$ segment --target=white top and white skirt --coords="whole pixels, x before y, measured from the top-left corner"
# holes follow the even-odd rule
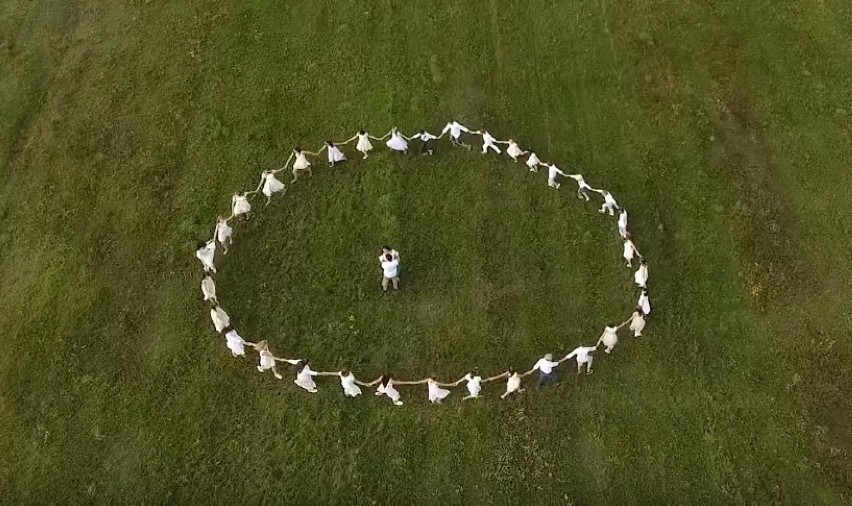
[[[449,390],[441,388],[434,379],[430,378],[427,382],[428,390],[428,397],[430,402],[434,403],[439,402],[443,399],[447,397],[451,392]]]
[[[201,288],[203,295],[205,301],[212,300],[216,300],[216,289],[214,281],[211,276],[205,276],[201,282]]]
[[[537,156],[534,152],[531,152],[526,162],[525,162],[527,166],[528,166],[530,170],[536,170],[537,168],[541,163],[540,159]]]
[[[506,393],[514,392],[520,389],[521,383],[521,376],[516,372],[509,376],[507,380]]]
[[[632,317],[629,328],[634,334],[634,337],[640,337],[644,328],[646,324],[644,317],[639,311],[633,311]]]
[[[316,385],[312,377],[317,375],[317,372],[311,370],[309,366],[305,365],[297,374],[297,376],[293,383],[309,391],[316,390]]]
[[[408,143],[402,135],[398,132],[394,132],[386,143],[387,147],[392,150],[397,151],[408,151]]]
[[[336,146],[328,146],[327,150],[328,152],[328,161],[331,163],[341,162],[346,160],[345,154]]]
[[[279,180],[275,177],[274,173],[270,171],[263,172],[264,181],[262,189],[262,192],[265,196],[270,197],[274,194],[282,191],[285,189],[285,185]]]
[[[635,251],[635,247],[632,241],[628,239],[624,241],[623,254],[624,259],[629,262],[633,259]]]
[[[605,329],[601,339],[602,343],[607,347],[613,347],[618,343],[617,328],[615,327],[611,327],[607,326]]]
[[[296,156],[296,158],[293,164],[293,170],[302,170],[306,169],[312,165],[308,160],[304,152],[299,152]]]
[[[248,214],[251,210],[251,205],[245,195],[234,195],[232,198],[232,211],[235,216],[238,216],[242,214]]]
[[[640,295],[637,304],[642,310],[645,315],[649,315],[651,311],[651,307],[650,303],[649,298],[646,291],[643,291]]]
[[[637,270],[634,274],[634,281],[639,287],[644,288],[646,287],[648,278],[648,269],[647,264],[641,264]]]
[[[217,307],[211,309],[210,311],[211,319],[214,325],[215,331],[219,334],[226,327],[230,325],[230,319],[226,312],[217,306]]]
[[[275,367],[276,360],[275,362],[274,356],[271,352],[267,350],[260,351],[260,360],[259,365],[262,370],[269,370]]]
[[[199,248],[196,252],[196,256],[203,266],[205,270],[211,270],[214,272],[216,272],[214,261],[215,255],[215,241],[208,241],[203,248]]]
[[[229,226],[226,220],[222,220],[217,223],[216,230],[216,236],[217,240],[221,243],[228,241],[231,237],[233,233],[233,228]]]
[[[358,385],[355,383],[355,379],[354,374],[350,373],[347,375],[340,375],[340,379],[341,385],[344,391],[345,396],[351,397],[355,397],[362,394],[362,392]]]
[[[482,388],[481,383],[482,379],[481,376],[474,376],[469,373],[463,378],[467,382],[466,386],[471,397],[478,397],[480,392]]]
[[[357,150],[362,153],[366,153],[372,150],[373,146],[369,138],[369,134],[366,133],[362,134],[358,134],[358,141],[356,147]]]
[[[518,144],[514,142],[510,142],[506,150],[507,154],[513,159],[515,159],[523,154],[523,152],[520,148]]]
[[[392,379],[385,385],[379,384],[376,393],[378,395],[385,395],[392,400],[395,404],[400,402],[400,393],[394,388]]]
[[[619,216],[618,222],[618,226],[619,234],[625,239],[627,235],[628,215],[626,210],[622,210]]]
[[[229,349],[233,355],[238,356],[245,356],[245,348],[244,346],[245,342],[235,330],[231,330],[225,334],[226,344]]]

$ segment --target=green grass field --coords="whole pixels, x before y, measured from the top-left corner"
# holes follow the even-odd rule
[[[839,0],[553,2],[371,1],[217,2],[4,0],[0,10],[0,503],[577,504],[849,504],[852,500],[852,312],[850,252],[852,5]],[[303,391],[254,370],[255,357],[234,360],[213,330],[199,291],[195,242],[209,238],[217,214],[228,212],[231,192],[256,186],[261,168],[281,164],[295,144],[314,150],[329,136],[341,141],[363,127],[380,136],[395,124],[408,134],[424,126],[435,132],[451,117],[534,147],[542,158],[582,172],[628,207],[639,247],[650,260],[654,316],[642,341],[626,337],[586,378],[565,367],[560,385],[500,402],[500,385],[487,385],[484,400],[461,403],[462,387],[439,407],[427,403],[424,386],[406,388],[401,409],[369,394],[348,403],[334,378],[322,380],[318,395]],[[562,352],[596,339],[606,322],[627,317],[637,294],[623,265],[615,224],[575,198],[573,181],[558,192],[506,159],[452,150],[442,141],[435,159],[393,156],[381,149],[367,161],[317,171],[236,231],[236,243],[217,279],[223,305],[244,338],[269,340],[278,355],[310,357],[318,369],[349,366],[365,381],[388,369],[400,377],[455,379],[473,365],[486,374],[529,366],[546,351]],[[404,254],[404,290],[386,297],[379,292],[375,255],[385,242]]]

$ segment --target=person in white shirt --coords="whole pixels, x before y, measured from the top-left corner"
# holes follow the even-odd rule
[[[232,213],[234,217],[241,218],[247,221],[250,219],[252,206],[248,200],[248,193],[243,193],[241,194],[234,194],[232,197]]]
[[[487,153],[490,148],[496,153],[501,155],[502,151],[497,145],[497,141],[488,131],[482,130],[474,132],[481,135],[483,143],[481,152],[483,155]]]
[[[317,156],[317,153],[302,150],[300,147],[295,147],[288,160],[285,164],[285,169],[290,161],[294,158],[292,169],[293,178],[291,184],[295,183],[300,176],[300,173],[307,172],[309,176],[313,176],[312,167],[312,163],[308,160],[307,155]]]
[[[630,234],[628,234],[623,243],[623,257],[626,263],[626,267],[631,268],[632,266],[632,260],[636,255],[641,259],[642,257],[632,240]]]
[[[392,284],[394,290],[398,290],[399,286],[399,267],[400,261],[398,255],[396,256],[390,253],[386,253],[383,257],[380,257],[380,264],[383,272],[382,285],[383,292],[388,292],[388,285]]]
[[[440,137],[449,132],[451,142],[455,145],[465,147],[469,150],[471,149],[471,145],[462,142],[461,137],[462,132],[470,133],[470,130],[465,126],[454,120],[445,125],[439,137]]]
[[[520,393],[525,390],[521,387],[522,377],[530,373],[526,373],[522,375],[517,373],[514,368],[510,368],[509,370],[501,374],[481,380],[484,382],[488,382],[499,379],[506,378],[507,380],[506,387],[506,391],[501,395],[501,399],[504,399],[508,396],[514,393]]]
[[[612,350],[616,345],[618,341],[617,331],[625,324],[619,325],[609,325],[605,327],[604,331],[596,344],[596,347],[603,343],[605,347],[604,352],[610,354]]]
[[[525,163],[527,166],[530,172],[537,172],[540,165],[545,165],[541,161],[537,156],[535,152],[530,152],[528,159]]]
[[[434,153],[434,145],[433,141],[439,138],[425,130],[421,130],[420,132],[408,138],[409,140],[413,140],[418,139],[420,142],[418,150],[418,154],[423,155],[427,155],[432,156]]]
[[[275,171],[271,170],[267,170],[262,173],[261,180],[255,192],[260,191],[267,197],[267,201],[266,205],[269,205],[273,194],[286,191],[285,185],[275,177]]]
[[[503,144],[507,145],[506,153],[516,164],[518,161],[518,157],[525,155],[530,152],[522,150],[519,146],[512,138],[507,141],[495,141],[496,144]]]
[[[619,215],[618,224],[618,232],[622,238],[627,238],[628,234],[628,214],[626,209],[622,208],[622,209]]]
[[[230,325],[230,320],[229,316],[218,304],[214,303],[211,308],[210,313],[211,319],[216,333],[221,333],[224,329]]]
[[[228,223],[229,219],[223,216],[219,216],[214,230],[214,237],[223,247],[223,254],[228,254],[228,248],[232,243],[233,230]]]
[[[597,346],[593,347],[579,346],[570,353],[560,360],[560,363],[572,358],[576,358],[577,364],[577,371],[579,375],[582,371],[582,368],[585,363],[586,367],[586,374],[592,374],[593,353],[597,350]]]
[[[261,373],[268,370],[272,371],[275,378],[280,380],[284,377],[277,371],[276,364],[278,362],[284,362],[295,365],[301,361],[297,359],[286,359],[275,357],[273,353],[269,350],[268,342],[265,340],[260,341],[260,342],[253,344],[253,348],[258,351],[260,361],[257,370]]]
[[[370,140],[380,141],[381,139],[368,134],[365,130],[362,129],[354,136],[341,144],[347,144],[357,139],[356,150],[363,154],[363,159],[368,158],[368,153],[374,148]]]
[[[339,376],[342,389],[343,387],[344,396],[353,398],[362,394],[362,392],[358,385],[364,385],[364,383],[359,382],[351,371],[347,369],[343,369],[337,372],[319,372],[318,375],[334,375]]]
[[[576,181],[578,185],[577,197],[582,199],[583,197],[587,203],[590,199],[588,195],[588,191],[595,191],[592,187],[586,183],[582,174],[570,174],[566,176]]]
[[[649,293],[646,287],[642,291],[638,300],[637,305],[642,311],[645,316],[649,315],[651,311],[651,307],[649,297]]]
[[[645,258],[641,258],[639,266],[637,270],[634,274],[634,282],[641,288],[646,288],[649,275],[648,269],[647,262]]]
[[[320,372],[314,371],[310,368],[307,360],[299,361],[295,364],[297,371],[297,376],[293,383],[311,393],[316,393],[317,389],[313,377],[321,374]]]
[[[204,301],[211,301],[212,303],[216,303],[216,287],[213,278],[208,274],[210,273],[205,272],[202,277],[201,284],[201,288],[204,299]]]
[[[245,341],[236,331],[233,327],[229,325],[223,329],[222,333],[226,341],[226,345],[231,352],[233,357],[238,357],[245,356],[245,350],[244,346],[247,345],[254,346],[255,343]]]
[[[463,382],[467,382],[466,384],[469,394],[461,400],[466,400],[479,397],[482,388],[481,384],[483,380],[482,376],[477,375],[474,371],[470,371],[464,376],[455,382],[454,385],[458,385]]]
[[[407,385],[418,384],[422,382],[400,381],[395,381],[387,374],[383,374],[381,377],[369,383],[364,384],[364,386],[371,387],[379,383],[379,385],[374,395],[378,396],[385,395],[397,406],[402,406],[401,396],[398,390],[396,390],[395,385]]]
[[[559,362],[553,361],[552,358],[552,354],[548,353],[542,358],[537,361],[534,365],[525,375],[531,374],[534,371],[539,370],[539,378],[538,385],[539,387],[546,386],[556,381],[557,379],[553,369],[559,365]]]
[[[646,324],[645,317],[642,308],[638,307],[632,314],[630,318],[623,323],[629,323],[629,330],[633,332],[634,338],[641,337]]]
[[[602,206],[599,211],[602,215],[603,213],[608,212],[610,216],[614,216],[614,210],[619,209],[619,205],[610,192],[603,190],[594,190],[601,194],[604,198],[604,202]]]
[[[211,272],[216,273],[215,260],[215,250],[216,246],[215,239],[205,242],[200,242],[197,244],[196,257],[202,264],[205,272]]]
[[[557,180],[557,175],[566,176],[568,175],[562,171],[554,164],[550,163],[545,165],[548,169],[548,186],[552,188],[559,189],[561,185]]]

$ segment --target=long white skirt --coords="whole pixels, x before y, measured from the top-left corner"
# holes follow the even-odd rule
[[[644,288],[646,285],[648,276],[647,275],[647,268],[641,265],[634,274],[634,282],[640,287]]]
[[[229,317],[223,310],[211,309],[211,319],[214,325],[214,327],[217,333],[222,331],[226,327],[230,325],[230,321]]]
[[[251,210],[251,206],[246,197],[239,197],[234,199],[233,210],[233,214],[236,216],[249,213]]]
[[[395,151],[407,151],[408,147],[408,143],[404,138],[399,135],[393,135],[386,143],[387,147]]]
[[[337,146],[328,148],[328,161],[336,163],[337,162],[341,162],[346,160],[346,156]]]
[[[274,194],[282,191],[285,189],[285,185],[279,180],[272,175],[267,175],[263,187],[262,192],[265,196],[270,197]]]
[[[636,318],[634,317],[631,322],[629,328],[633,333],[635,337],[640,337],[644,328],[646,324],[644,318]]]
[[[516,159],[517,157],[522,155],[522,151],[517,144],[510,144],[507,149],[507,153],[511,158]]]
[[[300,375],[294,380],[294,384],[295,384],[306,390],[316,390],[316,385],[311,375]]]
[[[373,146],[370,141],[368,135],[363,135],[365,136],[360,136],[356,147],[357,150],[362,153],[366,153],[372,150]]]
[[[436,382],[428,382],[428,393],[429,401],[434,403],[439,401],[447,397],[451,392],[438,386]]]
[[[229,349],[233,355],[240,356],[245,356],[245,351],[244,342],[240,336],[234,331],[230,331],[225,336],[226,340],[226,344]]]

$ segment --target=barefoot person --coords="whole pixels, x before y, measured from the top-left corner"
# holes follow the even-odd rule
[[[539,166],[544,165],[538,157],[535,152],[530,152],[528,159],[525,163],[527,166],[530,172],[537,172]]]
[[[363,154],[363,159],[368,158],[370,150],[373,150],[373,146],[370,140],[380,141],[381,139],[368,134],[365,130],[362,129],[354,136],[341,144],[347,144],[357,139],[356,150]]]
[[[236,331],[233,327],[229,325],[223,329],[222,333],[226,341],[226,345],[231,352],[233,357],[240,357],[245,356],[245,345],[254,346],[255,343],[245,341]]]
[[[596,344],[596,347],[602,343],[605,347],[604,352],[610,354],[612,350],[616,345],[618,341],[617,331],[626,324],[624,322],[620,325],[610,325],[606,326],[601,336]]]
[[[465,126],[454,120],[445,125],[439,137],[441,137],[448,132],[450,140],[454,145],[464,147],[470,150],[471,146],[461,141],[461,137],[462,133],[470,133],[470,130]]]
[[[645,316],[649,315],[651,311],[651,307],[648,289],[643,289],[637,302],[637,307],[641,308],[642,312]]]
[[[503,378],[507,378],[506,391],[501,395],[501,399],[504,399],[508,396],[514,393],[522,393],[524,390],[521,386],[522,377],[527,374],[522,375],[517,373],[513,368],[511,368],[507,371],[498,375],[484,379],[483,382],[488,382]]]
[[[387,293],[389,284],[392,284],[394,290],[398,290],[399,286],[399,270],[400,262],[399,255],[393,249],[391,251],[383,254],[379,259],[383,274],[381,286],[383,291]]]
[[[538,386],[543,387],[555,382],[557,379],[553,368],[557,367],[559,363],[552,360],[552,354],[548,353],[542,358],[537,361],[532,368],[523,375],[527,375],[537,370],[539,371],[539,377]]]
[[[469,394],[461,400],[466,400],[474,398],[478,398],[481,391],[483,378],[475,373],[474,371],[470,371],[464,376],[455,382],[454,385],[457,385],[463,382],[467,382],[466,385]]]
[[[590,199],[588,193],[590,191],[595,191],[591,186],[587,184],[582,174],[570,174],[566,176],[576,181],[578,186],[577,197],[583,199],[588,202]]]
[[[228,223],[229,219],[223,216],[219,216],[214,230],[214,238],[223,246],[223,254],[227,254],[229,246],[232,244],[233,228]]]
[[[621,325],[629,323],[629,329],[633,334],[634,338],[641,337],[646,324],[645,316],[641,308],[637,306],[637,309],[632,313],[631,317]]]
[[[618,230],[619,234],[623,239],[628,237],[628,214],[626,209],[622,208],[619,215],[618,224]]]
[[[278,362],[284,362],[295,365],[301,361],[297,359],[284,359],[276,357],[273,354],[269,349],[268,343],[266,339],[254,344],[253,347],[259,354],[259,365],[257,366],[257,370],[262,373],[270,369],[276,379],[283,379],[283,376],[277,371],[276,364]]]
[[[336,144],[332,141],[328,140],[325,144],[317,153],[321,153],[324,149],[328,151],[328,164],[330,168],[338,164],[346,161],[347,159],[343,151],[338,148],[339,145],[343,145],[345,143]]]
[[[271,201],[272,196],[277,193],[284,193],[286,189],[285,185],[275,177],[275,171],[271,170],[263,171],[260,183],[255,191],[261,191],[267,198],[267,206]]]
[[[210,314],[214,329],[216,333],[221,333],[226,327],[230,326],[230,320],[229,316],[218,304],[214,303],[210,310]]]
[[[340,383],[344,393],[344,396],[353,398],[362,394],[362,392],[358,385],[364,385],[364,383],[359,382],[351,371],[347,369],[343,369],[337,372],[319,372],[318,375],[329,376],[338,376],[340,379]]]
[[[626,267],[631,268],[634,256],[642,257],[632,240],[632,239],[629,233],[625,239],[624,237],[623,250],[623,257],[626,263]]]
[[[577,364],[577,371],[579,375],[582,371],[582,368],[585,363],[586,367],[586,374],[592,374],[593,353],[597,350],[597,347],[591,347],[579,346],[570,353],[560,360],[560,363],[572,358],[576,358]]]
[[[545,165],[548,169],[548,186],[555,189],[559,189],[561,185],[557,180],[558,175],[565,177],[567,177],[567,174],[561,170],[554,164],[550,163]]]
[[[497,140],[486,130],[481,130],[474,133],[481,135],[483,144],[481,154],[487,154],[489,149],[493,150],[496,153],[501,155],[502,151],[497,144]]]
[[[384,374],[380,377],[372,382],[363,385],[366,386],[371,387],[377,384],[379,385],[375,393],[376,396],[386,395],[396,406],[402,406],[401,395],[394,385],[410,385],[423,383],[421,381],[417,382],[407,381],[395,381],[388,374]]]
[[[620,208],[617,202],[614,198],[611,193],[605,190],[593,190],[599,193],[604,197],[604,202],[602,206],[599,211],[602,215],[607,212],[610,216],[614,216],[614,211]]]
[[[252,207],[248,199],[248,193],[243,193],[241,194],[234,194],[232,197],[232,213],[234,217],[241,218],[247,221],[249,220]]]
[[[312,165],[306,156],[309,155],[316,156],[317,153],[302,150],[300,147],[295,147],[289,159],[294,159],[292,169],[293,178],[291,184],[296,182],[302,172],[307,172],[309,176],[312,176]]]
[[[646,288],[649,275],[648,269],[647,262],[645,258],[640,258],[640,264],[637,270],[634,274],[634,282],[641,288]]]
[[[404,154],[408,154],[408,139],[394,126],[389,133],[382,137],[382,141],[386,138],[391,137],[386,141],[386,145],[390,150],[400,152]]]
[[[313,371],[310,367],[307,360],[299,361],[295,364],[297,371],[297,376],[293,383],[311,393],[316,393],[317,389],[313,377],[317,376],[324,373]]]
[[[516,163],[518,162],[518,157],[525,155],[529,152],[522,150],[519,146],[512,138],[507,141],[496,141],[497,144],[507,144],[506,152],[509,157]]]

